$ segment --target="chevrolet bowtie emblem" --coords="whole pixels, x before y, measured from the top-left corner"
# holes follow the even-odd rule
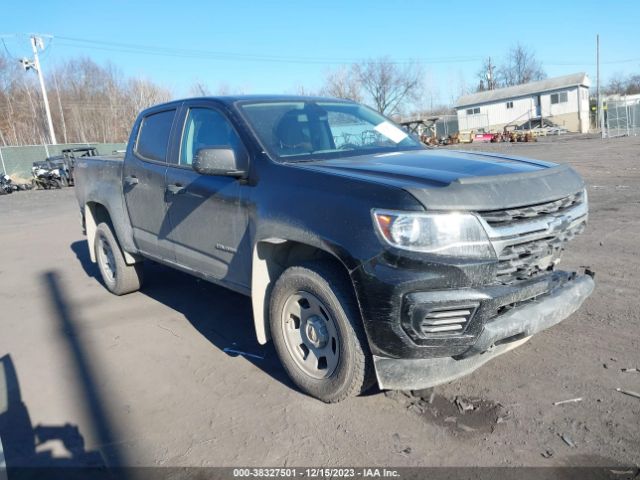
[[[566,228],[570,222],[569,217],[562,215],[564,216],[556,216],[549,220],[548,225],[548,231],[556,231],[561,230]]]

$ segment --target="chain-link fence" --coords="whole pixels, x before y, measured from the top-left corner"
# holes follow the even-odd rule
[[[606,126],[605,137],[635,136],[640,134],[640,100],[633,102],[622,99],[614,101],[608,101],[606,105],[605,116],[605,122]]]
[[[457,115],[444,115],[438,119],[435,124],[436,128],[436,134],[437,138],[447,137],[456,133],[459,131],[458,119]]]
[[[4,147],[0,147],[0,171],[4,172],[9,175],[15,176],[20,178],[27,179],[31,177],[31,169],[33,162],[45,160],[48,157],[61,154],[63,149],[82,147],[96,147],[99,154],[110,154],[117,150],[122,150],[126,148],[126,143],[82,143],[80,144],[35,145]]]

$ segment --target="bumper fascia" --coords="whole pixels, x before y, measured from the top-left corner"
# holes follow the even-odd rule
[[[524,343],[534,334],[554,326],[575,312],[592,292],[595,285],[593,279],[587,275],[579,275],[548,293],[543,298],[512,309],[487,323],[471,348],[462,357],[414,358],[390,358],[374,354],[374,363],[379,386],[383,389],[397,389],[402,390],[427,388],[442,384],[471,373],[488,361]]]

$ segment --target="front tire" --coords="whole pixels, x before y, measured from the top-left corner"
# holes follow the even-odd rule
[[[276,350],[285,370],[294,383],[303,391],[327,403],[334,403],[362,393],[374,383],[372,360],[351,285],[339,269],[320,262],[314,262],[303,265],[291,267],[285,270],[276,282],[271,294],[270,309],[270,329]]]
[[[97,226],[94,243],[94,249],[98,266],[103,282],[108,290],[115,295],[122,295],[139,290],[142,284],[143,276],[143,272],[142,263],[136,263],[132,265],[128,265],[125,260],[118,242],[108,224],[103,222]]]

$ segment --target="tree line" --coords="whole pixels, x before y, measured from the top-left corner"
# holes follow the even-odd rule
[[[169,89],[147,79],[125,77],[113,64],[99,65],[89,58],[83,57],[52,66],[46,77],[49,101],[57,140],[62,143],[109,142],[126,142],[131,126],[140,110],[152,105],[169,100],[174,96]],[[367,104],[388,116],[418,112],[427,113],[429,108],[421,108],[430,92],[424,69],[418,61],[396,62],[391,57],[380,57],[337,67],[327,71],[321,87],[316,92],[300,86],[296,93],[329,96],[348,99]],[[15,59],[0,55],[0,145],[18,145],[41,144],[50,142],[42,98],[36,75],[31,72],[25,72]],[[517,44],[510,48],[500,64],[495,65],[487,57],[477,74],[478,82],[475,91],[512,86],[546,78],[542,64],[530,48]],[[640,75],[616,75],[602,90],[607,94],[627,94],[640,93]],[[209,87],[204,82],[194,82],[189,91],[193,96],[212,95]],[[222,85],[215,94],[243,93],[227,85]]]
[[[631,74],[626,76],[622,74],[618,73],[604,86],[604,93],[608,95],[618,94],[619,95],[631,95],[640,93],[640,74]]]
[[[87,58],[78,58],[60,64],[51,69],[46,76],[47,93],[56,137],[59,143],[122,142],[127,140],[133,122],[141,109],[171,99],[171,91],[149,80],[138,78],[127,78],[113,65],[102,66]],[[24,145],[50,143],[49,135],[41,92],[36,75],[30,71],[25,72],[15,59],[0,55],[0,145]]]

